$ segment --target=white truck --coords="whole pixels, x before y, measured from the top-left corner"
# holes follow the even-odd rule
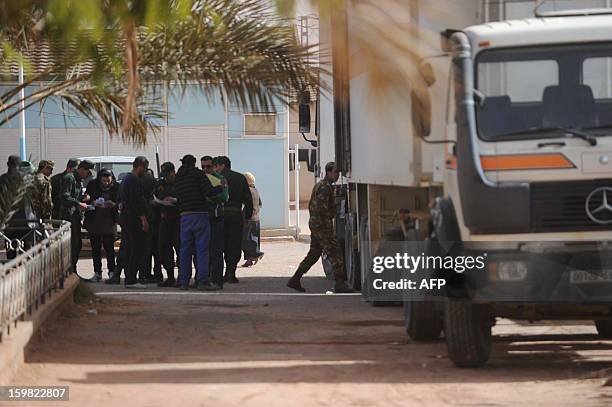
[[[406,82],[405,89],[381,92],[366,61],[373,56],[364,49],[352,2],[341,14],[321,15],[321,43],[332,51],[328,89],[321,94],[318,116],[320,162],[336,160],[344,172],[342,203],[337,222],[339,233],[344,239],[348,273],[354,286],[371,296],[372,257],[388,237],[400,210],[408,209],[416,220],[415,231],[396,240],[422,240],[425,252],[456,256],[472,253],[487,253],[486,271],[480,273],[444,275],[444,270],[429,270],[433,277],[446,277],[448,285],[441,298],[409,298],[404,301],[407,333],[415,340],[432,340],[444,333],[450,359],[459,367],[480,367],[488,361],[491,348],[491,329],[497,317],[532,320],[549,319],[593,319],[601,336],[612,336],[612,9],[570,10],[540,13],[529,19],[494,22],[492,7],[506,2],[442,1],[408,2],[405,21],[395,8],[385,13],[390,31],[408,20],[405,41],[420,50],[422,58],[413,68],[423,76],[421,84]],[[441,33],[440,49],[428,48],[433,33]],[[430,85],[423,97],[422,84]]]

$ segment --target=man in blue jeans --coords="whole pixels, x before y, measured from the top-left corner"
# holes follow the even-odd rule
[[[181,159],[182,166],[178,170],[175,180],[174,190],[180,215],[180,239],[179,272],[178,281],[182,290],[188,290],[191,273],[191,266],[194,255],[195,257],[197,289],[207,291],[216,291],[219,287],[209,281],[209,247],[210,239],[209,202],[207,198],[222,191],[222,187],[213,187],[206,174],[195,166],[197,158],[188,154]]]

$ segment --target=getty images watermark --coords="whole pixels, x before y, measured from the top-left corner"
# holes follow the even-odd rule
[[[375,290],[438,290],[446,285],[446,278],[430,278],[431,272],[438,271],[450,272],[461,274],[468,272],[486,270],[486,263],[487,253],[477,256],[436,256],[421,254],[416,256],[405,253],[397,253],[393,256],[375,256],[372,260],[372,271],[375,276],[372,281],[372,285]],[[422,274],[409,278],[391,279],[383,278],[382,274],[389,271],[401,273],[402,277],[406,273],[413,275],[417,273]]]

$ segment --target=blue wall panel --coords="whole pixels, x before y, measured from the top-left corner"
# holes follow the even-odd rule
[[[216,90],[209,100],[202,93],[198,85],[189,85],[183,92],[177,88],[170,92],[168,99],[168,108],[170,115],[169,126],[196,126],[223,125],[225,122],[225,109],[220,90]]]
[[[40,128],[40,104],[38,102],[26,109],[25,117],[26,121],[26,128]],[[20,115],[17,115],[2,126],[4,128],[20,128]],[[29,95],[38,90],[39,90],[38,86],[26,86],[25,91],[26,95]],[[0,86],[0,92],[3,93],[7,92],[13,88],[13,86]],[[17,108],[11,108],[6,111],[6,115],[9,115],[17,110]],[[9,101],[7,102],[14,102],[20,99],[20,94],[18,94]],[[32,101],[26,99],[25,104],[28,105]]]
[[[241,172],[250,171],[256,178],[256,186],[260,193],[263,204],[260,217],[262,228],[280,228],[285,227],[285,204],[287,200],[284,187],[284,139],[229,139],[229,156],[232,162],[232,169]]]
[[[44,123],[46,128],[89,128],[100,127],[99,123],[91,121],[67,104],[62,102],[61,98],[53,97],[49,97],[44,102],[43,110],[45,122]]]

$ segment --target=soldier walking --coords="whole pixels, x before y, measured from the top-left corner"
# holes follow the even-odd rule
[[[34,179],[34,187],[32,197],[32,208],[36,214],[41,219],[51,219],[53,214],[52,186],[50,177],[54,168],[54,162],[50,160],[40,160],[37,173]]]
[[[336,281],[334,293],[350,293],[354,291],[346,284],[346,271],[341,246],[334,232],[333,221],[335,214],[335,194],[332,184],[339,179],[339,170],[334,162],[330,162],[325,167],[325,178],[318,182],[313,189],[309,204],[309,211],[310,215],[309,224],[311,236],[310,250],[294,274],[288,282],[287,286],[299,292],[307,291],[301,286],[301,278],[319,259],[323,251],[327,254],[333,267]]]
[[[82,213],[87,210],[88,204],[84,202],[89,200],[87,196],[83,197],[83,180],[91,174],[91,171],[94,167],[94,163],[88,160],[84,160],[78,164],[76,171],[66,173],[61,180],[60,194],[61,202],[60,216],[62,220],[71,221],[71,250],[72,272],[77,273],[77,264],[82,246],[81,234],[82,220]]]

